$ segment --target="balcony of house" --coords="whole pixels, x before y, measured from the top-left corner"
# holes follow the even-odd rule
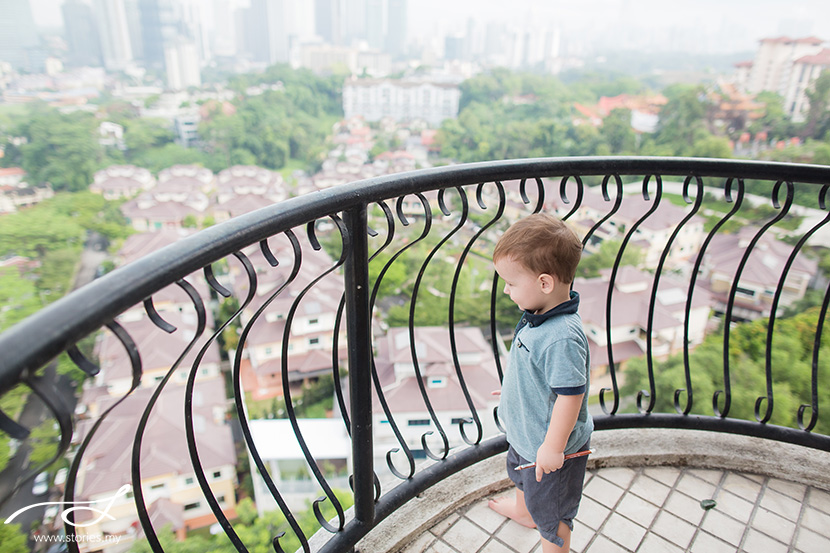
[[[37,521],[38,533],[63,536],[70,551],[174,550],[178,539],[205,550],[246,551],[266,545],[278,551],[457,552],[538,551],[539,534],[487,509],[487,500],[510,491],[505,469],[506,442],[496,393],[507,370],[513,332],[520,315],[492,264],[493,246],[510,224],[532,213],[546,212],[568,222],[583,243],[583,256],[573,285],[590,352],[590,408],[596,429],[571,547],[575,551],[822,551],[830,546],[830,423],[827,419],[829,346],[824,327],[830,296],[820,260],[830,241],[826,201],[830,168],[817,166],[682,158],[565,158],[502,161],[437,168],[372,178],[282,201],[187,236],[103,276],[0,335],[0,430],[16,442],[22,473],[0,475],[1,513]],[[43,434],[43,424],[57,429],[52,458],[41,464],[23,462]],[[32,478],[62,468],[66,479],[29,502]],[[78,407],[70,410],[60,391],[55,366],[76,376]],[[773,210],[758,210],[743,199],[749,194],[766,197]],[[794,204],[803,205],[811,217],[792,216]],[[46,504],[57,506],[41,525]]]

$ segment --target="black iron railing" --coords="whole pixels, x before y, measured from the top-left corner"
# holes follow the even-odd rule
[[[220,340],[229,352],[231,411],[253,465],[305,551],[309,544],[252,431],[248,412],[252,391],[278,393],[302,456],[323,494],[313,505],[321,525],[333,533],[323,551],[346,551],[399,506],[439,481],[506,448],[493,405],[482,389],[502,378],[504,343],[514,321],[505,311],[499,282],[487,258],[502,229],[519,217],[545,209],[571,221],[584,236],[585,258],[601,255],[602,243],[617,243],[617,251],[605,269],[602,316],[594,319],[595,378],[602,378],[597,429],[657,427],[713,430],[766,438],[830,450],[830,437],[815,430],[821,421],[819,375],[828,360],[820,355],[830,289],[822,293],[812,346],[812,363],[792,427],[773,424],[777,376],[791,368],[774,364],[775,327],[782,307],[805,293],[790,280],[827,222],[825,198],[830,181],[830,167],[678,158],[568,158],[492,162],[431,169],[376,178],[297,197],[207,229],[115,270],[0,335],[0,392],[23,384],[45,401],[61,431],[56,458],[71,450],[71,464],[63,498],[66,506],[89,500],[89,451],[109,415],[130,397],[145,398],[132,431],[129,482],[140,528],[154,550],[162,550],[151,512],[158,495],[146,479],[147,430],[167,391],[179,390],[190,466],[210,511],[238,551],[247,550],[212,483],[204,433],[199,381],[212,371],[214,352]],[[301,427],[302,384],[329,374],[334,384],[334,418],[341,419],[352,446],[347,458],[355,509],[349,513],[339,502]],[[739,322],[757,317],[767,321],[762,381],[752,419],[730,417],[736,383],[733,335]],[[75,418],[39,371],[63,351],[95,381],[102,396],[87,413]],[[766,263],[774,284],[744,272],[794,206],[796,197],[823,214],[791,233],[784,263]],[[711,397],[696,395],[692,354],[706,332],[723,336],[721,376]],[[635,265],[648,290],[639,321],[626,323],[633,338],[622,340],[617,329],[629,253],[640,250]],[[634,344],[643,351],[647,376],[626,414],[620,381]],[[657,412],[662,360],[673,353],[682,357],[683,383],[674,387],[669,412]],[[713,245],[720,237],[739,232],[744,241],[736,247],[726,283],[711,261]],[[181,347],[164,367],[146,366],[161,336],[181,334]],[[9,435],[24,440],[29,430],[15,422],[13,414],[1,414],[0,428]],[[748,210],[749,191],[762,196],[768,216],[750,225],[759,212]],[[130,328],[141,318],[151,322],[159,338],[132,336]],[[666,279],[682,281],[683,295],[663,302]],[[231,316],[214,316],[225,297],[237,299]],[[666,305],[676,305],[674,337],[667,333]],[[83,351],[75,345],[90,336],[98,336],[95,351]],[[81,525],[69,514],[64,529],[71,538]],[[679,205],[665,221],[671,193]],[[326,521],[320,506],[333,507],[334,519]],[[633,201],[641,210],[633,215],[626,208]],[[170,300],[171,286],[185,299]],[[415,386],[402,393],[404,380]]]

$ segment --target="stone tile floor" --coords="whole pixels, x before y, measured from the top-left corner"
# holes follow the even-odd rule
[[[589,471],[586,477],[583,499],[572,536],[571,551],[578,553],[611,553],[634,552],[676,553],[685,551],[711,553],[743,551],[769,553],[787,552],[814,553],[830,552],[830,492],[784,480],[726,470],[662,467],[636,468],[605,468]],[[538,534],[490,510],[487,505],[488,497],[466,506],[435,525],[404,549],[402,553],[541,553]],[[713,499],[717,504],[707,511],[700,505],[704,499]]]

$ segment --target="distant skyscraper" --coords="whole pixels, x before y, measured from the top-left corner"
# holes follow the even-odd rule
[[[19,69],[33,70],[37,63],[39,40],[31,10],[29,0],[0,0],[0,61],[4,61]]]
[[[343,41],[343,26],[341,4],[340,0],[315,0],[315,29],[317,34],[330,44],[340,45]]]
[[[125,6],[123,0],[95,0],[94,7],[97,25],[99,32],[104,63],[105,68],[112,70],[122,70],[133,58],[132,48],[130,43]]]
[[[142,37],[141,14],[139,4],[139,0],[124,0],[130,43],[134,59],[142,59],[144,50]]]
[[[201,86],[200,69],[200,61],[196,42],[182,38],[165,46],[165,64],[168,88],[175,90],[182,90],[192,86]]]
[[[384,38],[385,34],[384,29],[384,4],[383,0],[367,0],[366,13],[366,37],[369,47],[373,49],[380,50],[384,49]]]
[[[245,21],[246,49],[252,56],[252,60],[269,64],[289,62],[292,48],[301,40],[310,38],[313,33],[313,17],[308,8],[308,3],[303,0],[252,0]]]
[[[355,41],[367,39],[366,26],[367,28],[367,0],[343,0],[343,38],[345,44],[350,45]]]
[[[406,53],[408,20],[407,13],[407,0],[388,0],[388,8],[387,45],[387,51],[393,59],[402,57]]]
[[[224,57],[229,57],[234,56],[237,52],[236,36],[237,36],[234,16],[235,14],[233,3],[229,0],[213,0],[213,15],[214,19],[211,37],[212,41],[211,48],[214,55]]]
[[[139,11],[141,27],[143,50],[142,58],[148,67],[163,68],[165,61],[164,47],[179,36],[176,28],[177,20],[173,5],[171,0],[139,0]]]
[[[68,64],[78,66],[102,66],[103,62],[99,37],[97,27],[91,7],[80,0],[67,0],[62,9],[65,32],[68,48]]]

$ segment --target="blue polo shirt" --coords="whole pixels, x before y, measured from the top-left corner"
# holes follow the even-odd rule
[[[590,372],[590,354],[587,340],[578,311],[579,295],[572,290],[569,300],[542,314],[533,314],[525,311],[516,329],[510,353],[508,367],[503,380],[498,416],[506,430],[507,441],[524,459],[535,461],[537,451],[544,441],[554,405],[558,396],[584,394],[577,422],[567,441],[565,454],[575,453],[588,439],[593,429],[593,421],[587,409]]]

